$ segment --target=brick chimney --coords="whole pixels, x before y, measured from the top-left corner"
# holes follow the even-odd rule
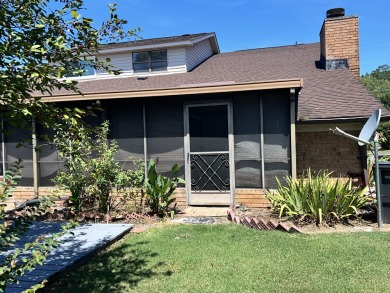
[[[327,11],[327,16],[322,26],[320,34],[321,54],[320,59],[324,69],[329,70],[344,68],[348,68],[356,78],[360,78],[359,46],[358,17],[356,16],[345,16],[345,10],[342,8],[335,8]]]

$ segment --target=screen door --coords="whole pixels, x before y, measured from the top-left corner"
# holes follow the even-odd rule
[[[229,205],[232,203],[231,188],[231,171],[229,134],[231,133],[229,125],[230,123],[230,106],[227,102],[226,104],[216,104],[188,105],[186,108],[187,125],[186,130],[187,161],[187,186],[189,194],[189,205]]]

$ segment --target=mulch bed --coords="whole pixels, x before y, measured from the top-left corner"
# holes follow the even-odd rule
[[[298,222],[289,217],[278,218],[278,214],[273,213],[270,208],[254,209],[247,209],[244,207],[234,208],[234,213],[241,218],[260,218],[266,221],[270,221],[290,226],[294,225],[300,228],[305,233],[319,233],[342,232],[369,231],[378,231],[375,211],[371,210],[362,210],[363,214],[357,218],[352,218],[347,221],[335,223],[333,225],[323,224],[317,227],[314,222]],[[109,219],[109,223],[119,223],[134,224],[133,233],[140,233],[145,231],[149,228],[159,223],[172,223],[170,218],[164,219],[145,213],[138,213],[133,212],[120,214],[113,216]],[[84,213],[81,215],[72,215],[72,218],[79,222],[102,223],[107,222],[104,214]],[[61,221],[70,219],[68,211],[60,211],[54,210],[41,219],[44,221]],[[225,217],[213,217],[213,224],[222,224],[230,222],[226,213]],[[174,215],[176,219],[190,217],[184,213]],[[390,231],[390,224],[384,224],[380,231]],[[230,209],[226,208],[227,213]]]

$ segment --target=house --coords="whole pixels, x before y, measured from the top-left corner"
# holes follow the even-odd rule
[[[177,190],[176,196],[179,206],[194,205],[228,206],[242,203],[249,207],[263,207],[269,205],[263,190],[276,187],[276,177],[296,176],[309,167],[313,170],[330,170],[336,176],[346,177],[352,174],[363,174],[365,155],[356,142],[335,135],[328,130],[337,126],[351,133],[358,133],[366,120],[376,109],[382,108],[382,117],[389,118],[390,114],[360,83],[358,17],[344,15],[343,10],[329,10],[320,31],[320,43],[304,44],[221,53],[214,32],[101,45],[99,58],[110,57],[112,63],[123,72],[119,77],[89,68],[82,77],[71,77],[78,80],[81,95],[61,90],[42,100],[60,105],[82,106],[98,101],[105,110],[94,123],[109,119],[111,129],[110,136],[118,141],[120,149],[118,160],[124,163],[130,155],[145,162],[158,158],[158,170],[168,172],[174,163],[180,164],[180,174],[186,181],[186,186]],[[34,157],[31,150],[13,148],[23,133],[16,133],[3,139],[3,168],[20,156],[24,159],[24,174],[22,194],[43,193],[51,184],[50,180],[61,165],[57,152],[49,147]]]

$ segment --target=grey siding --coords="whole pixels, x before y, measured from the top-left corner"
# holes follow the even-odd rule
[[[208,58],[213,55],[213,53],[209,39],[207,39],[197,43],[191,47],[187,47],[186,57],[187,71],[190,71]]]

